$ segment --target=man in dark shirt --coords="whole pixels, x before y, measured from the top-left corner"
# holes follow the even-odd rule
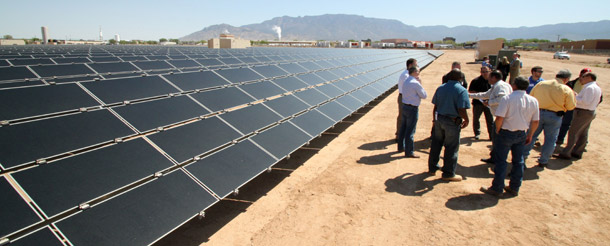
[[[463,73],[462,72],[462,76],[460,80],[459,79],[460,84],[465,88],[468,88],[468,84],[466,81],[466,79]],[[451,70],[456,69],[460,69],[461,71],[461,63],[457,61],[452,62],[452,66]],[[442,77],[442,84],[443,84],[447,83],[449,79],[448,75],[450,74],[448,73]]]
[[[481,100],[477,99],[472,99],[473,115],[473,128],[475,135],[475,139],[479,140],[481,131],[480,128],[480,124],[479,120],[482,113],[485,115],[486,124],[489,138],[491,140],[493,135],[492,132],[493,116],[492,116],[490,108],[484,105]],[[480,76],[472,80],[468,92],[471,93],[484,92],[488,91],[491,87],[488,81],[491,70],[487,67],[481,67]]]
[[[437,114],[434,120],[434,129],[428,162],[429,172],[430,175],[435,175],[436,171],[440,169],[443,171],[442,180],[449,181],[462,181],[461,176],[456,175],[456,171],[460,138],[460,131],[468,125],[469,121],[466,109],[470,108],[470,104],[467,90],[460,85],[458,80],[463,76],[462,72],[458,69],[453,69],[448,75],[448,82],[438,87],[433,97],[432,102],[434,105],[434,110]],[[444,156],[444,164],[442,168],[438,164],[442,147],[445,147]]]

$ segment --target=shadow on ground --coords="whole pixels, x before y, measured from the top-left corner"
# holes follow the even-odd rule
[[[407,196],[421,196],[429,192],[433,189],[436,184],[442,183],[446,182],[438,178],[431,177],[427,172],[423,172],[418,174],[406,173],[391,179],[388,179],[385,183],[387,192],[395,192]],[[428,178],[430,180],[425,180]]]
[[[494,206],[498,204],[499,198],[491,196],[486,194],[481,193],[479,194],[470,194],[452,198],[447,201],[445,205],[448,208],[455,210],[469,211],[485,209]]]

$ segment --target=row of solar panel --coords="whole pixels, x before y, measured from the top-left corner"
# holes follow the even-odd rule
[[[172,171],[165,176],[125,194],[61,221],[55,225],[75,244],[138,243],[147,243],[151,241],[134,241],[133,235],[140,235],[139,240],[149,240],[157,238],[173,226],[183,222],[215,202],[215,198],[200,188],[181,171]],[[35,202],[47,218],[73,207],[96,196],[107,194],[112,190],[149,177],[157,171],[169,168],[172,164],[142,138],[133,140],[18,172],[10,174]],[[366,103],[354,97],[364,95],[364,100],[372,100],[375,96],[359,90],[287,121],[184,167],[189,172],[221,198],[225,196],[285,156],[333,125],[336,121],[326,116],[323,111],[339,120]],[[269,105],[259,104],[158,133],[147,138],[174,158],[179,160],[191,158],[202,152],[238,138],[240,134],[224,122],[229,121],[236,122],[235,128],[245,132],[290,114],[297,110],[306,110],[308,106],[302,102],[295,107],[296,97],[287,95],[282,102],[276,101],[282,116],[273,113]],[[29,130],[49,127],[61,133],[63,142],[79,141],[81,132],[70,132],[65,129],[89,128],[94,129],[103,127],[112,131],[127,133],[129,129],[124,127],[105,109],[77,115],[80,119],[70,122],[58,117],[32,126]],[[19,214],[18,224],[5,224],[17,229],[19,225],[36,223],[40,220],[30,208],[29,213]],[[155,221],[163,219],[169,223],[160,226],[152,221],[141,222],[143,218],[150,217],[150,213],[155,214]],[[386,80],[385,87],[391,86],[393,82]],[[139,229],[125,231],[125,227]],[[267,150],[258,149],[255,143]],[[367,86],[361,90],[375,89]],[[243,118],[253,119],[244,123]],[[167,206],[164,210],[155,206]],[[303,131],[296,126],[308,129]]]
[[[3,166],[7,163],[13,171],[2,171],[7,180],[0,178],[0,194],[6,194],[9,209],[0,211],[0,221],[12,221],[0,224],[0,239],[4,234],[17,244],[31,242],[62,243],[56,239],[59,234],[73,244],[149,244],[224,197],[324,131],[395,85],[398,71],[404,68],[405,57],[361,65],[355,65],[324,72],[304,74],[313,78],[306,78],[294,76],[217,88],[210,90],[185,92],[191,79],[185,78],[182,84],[164,76],[153,79],[162,82],[172,81],[177,87],[157,86],[151,91],[170,87],[172,97],[153,98],[137,103],[118,104],[84,113],[76,113],[0,127],[0,152],[0,158],[15,155],[14,159],[0,161]],[[94,89],[85,83],[25,88],[22,96],[35,88],[60,88],[53,92],[41,91],[34,93],[45,99],[46,94],[59,92],[59,96],[80,95],[74,100],[61,100],[62,96],[46,97],[48,104],[70,104],[69,109],[78,106],[71,103],[85,101],[84,89],[99,97],[98,105],[111,101],[122,101],[149,96],[150,91],[138,94],[140,89],[146,91],[147,83],[127,83],[123,80],[107,80],[99,83],[116,82]],[[27,204],[11,186],[19,188],[32,202]],[[418,61],[421,67],[431,62],[435,58],[431,55]],[[239,81],[241,77],[230,72],[226,79]],[[80,211],[75,207],[84,203],[92,208]],[[142,132],[159,126],[164,127],[162,131]],[[244,108],[223,111],[241,103]],[[63,110],[62,106],[53,105],[50,111]],[[21,165],[39,159],[38,165]],[[60,158],[54,160],[46,158],[55,156]],[[40,102],[29,107],[40,107]],[[254,101],[272,97],[267,101]],[[148,80],[154,76],[139,79]]]

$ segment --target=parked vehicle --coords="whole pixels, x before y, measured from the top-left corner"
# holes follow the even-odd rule
[[[608,58],[607,61],[610,65],[610,58]]]
[[[569,60],[570,59],[570,55],[565,51],[559,51],[554,54],[553,59],[565,59]]]

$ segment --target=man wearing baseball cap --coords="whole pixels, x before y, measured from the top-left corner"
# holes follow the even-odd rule
[[[563,118],[562,121],[561,127],[557,138],[556,145],[562,145],[570,127],[573,117],[573,110],[568,110],[570,111],[566,111],[566,113]],[[593,71],[589,68],[583,68],[580,72],[579,76],[576,79],[569,81],[566,85],[573,89],[576,93],[580,93],[581,89],[582,91],[582,86],[579,82],[580,79],[582,75],[588,72],[592,72]]]

